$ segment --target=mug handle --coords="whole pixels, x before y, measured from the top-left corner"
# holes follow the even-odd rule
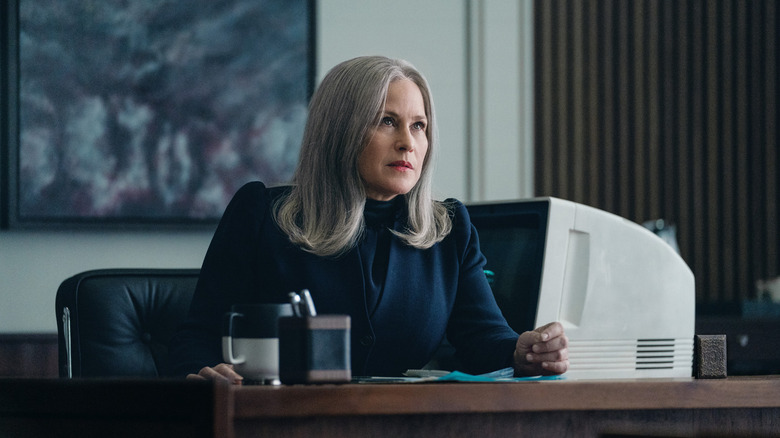
[[[223,360],[231,364],[239,364],[244,363],[246,359],[243,355],[239,357],[234,357],[233,350],[233,335],[234,319],[243,317],[243,314],[235,312],[230,312],[225,314],[225,334],[222,339],[222,346]]]

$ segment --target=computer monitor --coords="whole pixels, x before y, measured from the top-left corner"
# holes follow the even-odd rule
[[[661,377],[688,377],[692,376],[695,311],[694,277],[688,266],[670,245],[642,226],[610,213],[578,203],[555,198],[537,198],[520,201],[466,205],[478,232],[481,248],[487,259],[485,270],[499,306],[511,327],[520,333],[553,321],[559,321],[564,325],[569,341],[569,378],[584,379]]]

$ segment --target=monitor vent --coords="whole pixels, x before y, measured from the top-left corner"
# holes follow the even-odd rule
[[[693,346],[693,339],[659,339],[593,340],[570,339],[569,348],[570,370],[579,372],[630,373],[635,376],[644,375],[653,375],[659,372],[665,373],[670,370],[681,370],[680,373],[691,373]]]
[[[636,364],[636,370],[655,369],[670,369],[674,368],[675,358],[675,339],[640,339],[637,341]]]

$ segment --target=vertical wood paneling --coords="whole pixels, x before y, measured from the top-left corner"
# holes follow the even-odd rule
[[[585,57],[584,16],[584,4],[579,2],[571,2],[567,4],[571,7],[571,24],[570,39],[574,65],[582,66],[583,68],[570,71],[570,91],[573,104],[569,111],[571,118],[573,136],[571,140],[570,150],[572,162],[585,163],[585,138],[584,115],[586,108],[584,101],[586,65],[584,61]],[[567,175],[571,196],[579,198],[584,196],[584,184],[575,182],[585,180],[586,165],[572,167],[572,171]]]
[[[748,67],[746,56],[735,56],[734,61],[736,69],[734,89],[735,103],[735,120],[734,156],[737,162],[734,179],[736,192],[742,196],[736,196],[737,202],[736,210],[738,224],[735,231],[735,238],[738,242],[736,250],[738,269],[737,276],[741,284],[747,284],[753,262],[751,235],[751,224],[750,197],[744,195],[750,192],[749,179],[751,169],[748,163],[751,140],[748,135]],[[748,24],[747,13],[748,0],[738,0],[735,5],[733,14],[736,18],[734,37],[735,54],[748,54],[747,39]]]
[[[639,0],[630,2],[609,0],[559,1],[537,0],[535,30],[536,122],[536,194],[556,196],[595,206],[639,222],[661,217],[677,225],[681,253],[697,277],[697,300],[702,306],[728,304],[755,297],[754,281],[778,275],[779,265],[778,197],[779,193],[777,129],[778,121],[777,23],[778,9],[773,0]]]
[[[52,334],[0,334],[0,378],[54,378],[58,376],[58,347],[57,333]]]
[[[735,165],[736,161],[734,154],[736,148],[729,150],[722,145],[735,144],[732,126],[734,102],[734,86],[733,69],[731,63],[734,58],[733,43],[733,34],[726,29],[734,29],[733,19],[734,15],[731,2],[723,2],[721,11],[716,16],[720,30],[718,34],[720,38],[720,45],[716,41],[715,50],[719,49],[721,55],[718,62],[719,80],[721,85],[720,104],[716,106],[721,141],[722,158],[723,175],[735,175],[736,169]],[[735,218],[737,209],[735,202],[735,195],[734,184],[729,184],[720,177],[721,187],[720,215],[722,219],[722,242],[724,247],[735,247],[735,241],[737,225]],[[727,293],[731,291],[730,299],[738,298],[732,294],[737,290],[736,276],[738,269],[724,269],[722,283]],[[736,264],[740,258],[736,255],[724,257],[724,263]]]
[[[647,91],[647,115],[646,119],[647,129],[647,154],[648,158],[644,168],[648,176],[646,187],[648,188],[648,196],[647,209],[642,216],[647,217],[660,217],[664,211],[661,207],[661,195],[663,179],[656,178],[655,169],[659,169],[663,156],[660,146],[660,136],[662,129],[659,122],[660,118],[661,80],[659,76],[659,46],[660,42],[659,25],[660,21],[659,14],[659,2],[649,1],[647,7],[647,28],[645,33],[647,65],[646,71],[648,79],[646,83]]]
[[[706,92],[703,79],[705,58],[704,53],[705,48],[703,40],[704,26],[703,0],[692,1],[692,7],[690,11],[691,49],[691,69],[692,75],[686,79],[692,99],[690,107],[685,110],[691,114],[691,124],[685,127],[690,133],[691,144],[689,149],[691,157],[688,170],[692,178],[688,183],[690,188],[693,224],[690,228],[693,233],[693,249],[690,253],[692,267],[695,274],[706,272],[711,265],[709,259],[704,256],[708,253],[707,240],[709,236],[708,221],[704,211],[707,200],[705,183],[703,175],[703,168],[705,161],[705,146],[704,141],[706,130],[704,123],[703,113],[706,103],[704,99]],[[705,294],[712,294],[709,288],[705,289],[699,287],[697,291],[697,301],[703,300]]]
[[[645,93],[646,81],[639,81],[637,75],[648,74],[648,67],[645,58],[647,51],[647,41],[645,33],[645,1],[640,0],[631,3],[633,9],[629,18],[630,22],[630,30],[632,37],[632,49],[633,61],[631,65],[629,81],[633,94],[631,105],[636,111],[631,111],[632,117],[631,129],[634,137],[634,148],[627,148],[630,152],[629,159],[633,167],[633,175],[631,179],[634,187],[626,194],[631,203],[632,217],[648,217],[644,210],[648,201],[646,196],[651,189],[649,179],[645,171],[646,160],[636,159],[636,157],[647,157],[647,112],[649,108],[647,104],[649,96]],[[643,190],[636,190],[640,186]]]
[[[674,170],[678,185],[676,189],[670,190],[669,196],[678,200],[676,204],[679,212],[679,220],[664,211],[664,218],[673,222],[677,222],[678,240],[682,257],[692,266],[692,262],[695,257],[692,243],[696,238],[694,231],[699,228],[692,214],[693,197],[691,192],[690,175],[690,161],[691,137],[688,128],[691,122],[688,110],[690,95],[690,87],[688,81],[692,71],[690,59],[691,46],[689,8],[687,4],[679,4],[671,5],[669,1],[665,5],[672,10],[672,15],[676,15],[674,32],[678,39],[678,44],[668,49],[677,53],[672,65],[676,67],[676,71],[670,80],[675,84],[676,98],[676,105],[671,111],[672,115],[677,121],[677,140],[666,144],[676,150],[677,165]],[[703,290],[700,271],[693,270],[696,276],[697,302],[703,299]]]
[[[749,67],[750,75],[749,80],[750,96],[750,125],[751,141],[756,147],[748,152],[751,158],[750,202],[753,213],[756,217],[756,226],[761,229],[766,229],[763,212],[766,204],[763,198],[763,182],[766,178],[766,168],[763,164],[768,150],[765,140],[763,125],[764,121],[763,103],[765,86],[762,67],[763,57],[759,54],[763,53],[763,24],[761,3],[749,3]],[[753,234],[753,257],[756,263],[761,267],[766,264],[766,258],[761,255],[766,254],[767,246],[765,236]]]
[[[536,27],[536,42],[541,38],[549,43],[536,47],[537,57],[535,64],[536,103],[536,111],[538,115],[535,119],[535,123],[537,133],[534,137],[537,145],[535,153],[536,163],[535,181],[543,180],[542,185],[549,187],[554,186],[553,180],[556,170],[555,162],[550,155],[555,142],[554,135],[555,131],[553,123],[556,118],[553,114],[553,86],[555,79],[552,66],[554,61],[553,52],[554,45],[553,40],[552,13],[553,7],[552,2],[544,2],[536,5],[534,11]],[[544,99],[537,98],[545,95]],[[535,185],[539,185],[538,181]]]
[[[721,133],[718,117],[720,107],[719,92],[720,70],[718,17],[719,19],[718,2],[703,2],[704,16],[703,28],[705,49],[702,54],[705,58],[703,71],[704,79],[704,127],[705,137],[702,142],[706,152],[706,163],[704,169],[704,193],[706,197],[706,201],[703,212],[707,222],[706,226],[707,234],[705,241],[705,253],[709,256],[701,258],[710,267],[714,267],[710,280],[717,284],[723,284],[722,271],[724,253],[716,252],[716,247],[723,238],[722,230],[720,225],[723,218],[720,211],[720,204],[716,198],[723,195],[719,182],[721,178],[719,145]],[[720,300],[728,300],[731,292],[729,288],[719,288]]]
[[[555,161],[555,165],[560,168],[555,172],[555,181],[566,196],[570,196],[571,169],[568,164],[570,159],[568,138],[561,133],[570,132],[570,117],[571,111],[569,107],[571,100],[568,93],[571,84],[569,67],[567,62],[570,56],[568,43],[569,39],[570,25],[567,7],[570,3],[565,1],[557,1],[551,15],[557,25],[552,27],[557,30],[553,39],[556,44],[555,53],[554,73],[557,80],[554,87],[556,123],[555,140],[553,144],[554,153],[552,157]],[[561,172],[559,169],[565,169],[565,171]]]
[[[593,110],[597,102],[601,102],[601,92],[600,83],[597,79],[600,75],[600,47],[601,43],[597,26],[600,22],[599,7],[586,8],[586,19],[585,28],[588,34],[584,36],[587,50],[585,57],[587,68],[586,80],[587,88],[585,97],[584,108],[586,115],[585,127],[587,134],[585,146],[590,149],[603,143],[601,135],[599,112]],[[601,173],[600,162],[596,154],[586,153],[587,176],[584,181],[585,195],[588,199],[601,199],[602,195],[599,190],[598,178]]]
[[[679,39],[678,27],[675,22],[674,8],[668,2],[659,4],[661,10],[661,16],[659,25],[661,40],[658,55],[660,69],[659,73],[660,77],[659,82],[662,95],[659,119],[661,123],[654,128],[659,131],[659,145],[676,145],[681,140],[679,136],[680,129],[678,125],[680,118],[675,116],[679,93],[679,81],[675,81],[675,75],[678,71]],[[679,196],[679,177],[677,151],[683,148],[675,147],[662,147],[660,152],[664,157],[660,167],[666,170],[665,178],[659,178],[658,183],[662,186],[660,210],[652,217],[661,217],[667,215],[680,219]]]
[[[600,3],[602,22],[593,24],[594,27],[603,29],[600,39],[603,43],[603,49],[598,56],[602,60],[599,77],[593,79],[603,83],[603,100],[591,106],[588,110],[598,113],[603,121],[602,132],[603,142],[600,148],[604,152],[601,154],[595,153],[596,159],[603,163],[598,175],[612,177],[612,170],[615,166],[615,146],[617,127],[614,116],[617,112],[615,93],[616,87],[614,69],[617,63],[615,54],[614,37],[615,28],[614,19],[614,0],[606,0]],[[613,205],[616,201],[616,191],[613,186],[605,181],[594,180],[590,183],[600,187],[600,205]],[[598,150],[600,145],[596,144],[591,146]],[[539,99],[545,99],[541,95]],[[540,193],[546,193],[543,189]],[[600,112],[599,108],[604,108]]]
[[[616,18],[617,36],[616,46],[617,56],[616,62],[617,72],[617,112],[616,116],[618,137],[615,145],[616,151],[616,166],[611,173],[615,178],[609,183],[617,192],[618,205],[620,210],[628,213],[630,209],[629,200],[630,186],[634,181],[630,178],[631,172],[631,165],[628,155],[629,147],[632,143],[629,111],[632,85],[629,81],[629,75],[631,64],[630,52],[631,42],[629,30],[629,8],[633,3],[621,1],[614,3],[618,13]]]
[[[767,145],[763,144],[764,139],[762,123],[763,119],[763,89],[761,63],[761,43],[764,36],[762,27],[761,10],[761,3],[751,1],[747,3],[748,32],[747,51],[748,70],[749,74],[747,79],[748,89],[749,115],[748,119],[749,145],[748,152],[750,164],[749,194],[750,202],[749,207],[756,229],[765,229],[763,212],[764,208],[763,195],[761,191],[763,186],[764,174],[766,170],[762,164],[765,159],[767,149]],[[766,259],[761,255],[766,253],[765,235],[751,234],[752,244],[751,252],[753,262],[758,265],[758,269],[762,269]]]
[[[766,240],[769,246],[765,255],[765,265],[758,273],[768,272],[778,274],[777,270],[780,265],[780,251],[776,245],[772,247],[772,242],[780,242],[780,181],[780,154],[778,146],[777,129],[780,124],[778,119],[777,102],[778,90],[777,86],[778,76],[777,54],[780,49],[776,27],[778,23],[778,10],[776,2],[769,1],[765,3],[764,16],[766,21],[764,33],[766,44],[764,55],[765,67],[764,71],[766,88],[764,107],[765,123],[764,127],[767,148],[766,155],[766,166],[767,180],[771,181],[774,176],[774,181],[767,184],[765,197],[767,204],[764,212],[766,224]]]

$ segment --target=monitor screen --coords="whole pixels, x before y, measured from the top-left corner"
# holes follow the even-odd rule
[[[467,206],[473,223],[477,230],[481,249],[487,260],[484,268],[499,307],[502,311],[510,326],[518,333],[534,329],[541,282],[549,208],[549,203],[542,201],[518,202],[490,204],[475,204]]]

